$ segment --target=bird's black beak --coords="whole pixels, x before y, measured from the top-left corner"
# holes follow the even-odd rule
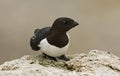
[[[78,24],[75,20],[74,22],[74,26],[80,25],[79,24],[79,22]]]

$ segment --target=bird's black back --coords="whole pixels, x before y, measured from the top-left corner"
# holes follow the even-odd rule
[[[30,40],[30,45],[32,49],[36,51],[40,50],[40,46],[39,48],[38,45],[42,39],[46,38],[49,32],[50,28],[51,27],[46,27],[41,29],[37,29],[34,31],[34,35]]]

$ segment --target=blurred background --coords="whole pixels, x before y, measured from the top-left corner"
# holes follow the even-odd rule
[[[91,50],[95,49],[114,52],[113,53],[118,56],[120,55],[120,0],[0,0],[0,64],[7,60],[15,59],[27,54],[33,55],[37,55],[40,53],[38,52],[32,51],[29,45],[30,38],[33,34],[34,29],[38,28],[42,28],[47,26],[51,26],[54,20],[59,17],[63,16],[72,18],[77,21],[80,25],[76,27],[69,31],[69,34],[71,38],[71,43],[69,49],[68,54],[81,53],[86,53],[90,51]]]

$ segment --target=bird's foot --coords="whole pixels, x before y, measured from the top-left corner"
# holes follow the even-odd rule
[[[57,57],[62,60],[68,61],[71,60],[64,55],[59,56],[61,57]]]
[[[57,61],[58,60],[54,57],[48,56],[47,54],[43,53],[43,57],[46,58],[50,59],[51,60]]]

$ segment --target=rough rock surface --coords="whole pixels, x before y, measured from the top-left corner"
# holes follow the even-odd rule
[[[3,63],[5,64],[0,65],[0,76],[120,76],[120,58],[116,56],[109,52],[96,50],[92,50],[87,54],[79,54],[71,55],[69,56],[70,60],[70,61],[65,62],[65,61],[58,60],[57,62],[52,60],[46,59],[45,59],[40,55],[35,57],[29,56],[31,55],[26,55],[19,59],[14,60]]]

